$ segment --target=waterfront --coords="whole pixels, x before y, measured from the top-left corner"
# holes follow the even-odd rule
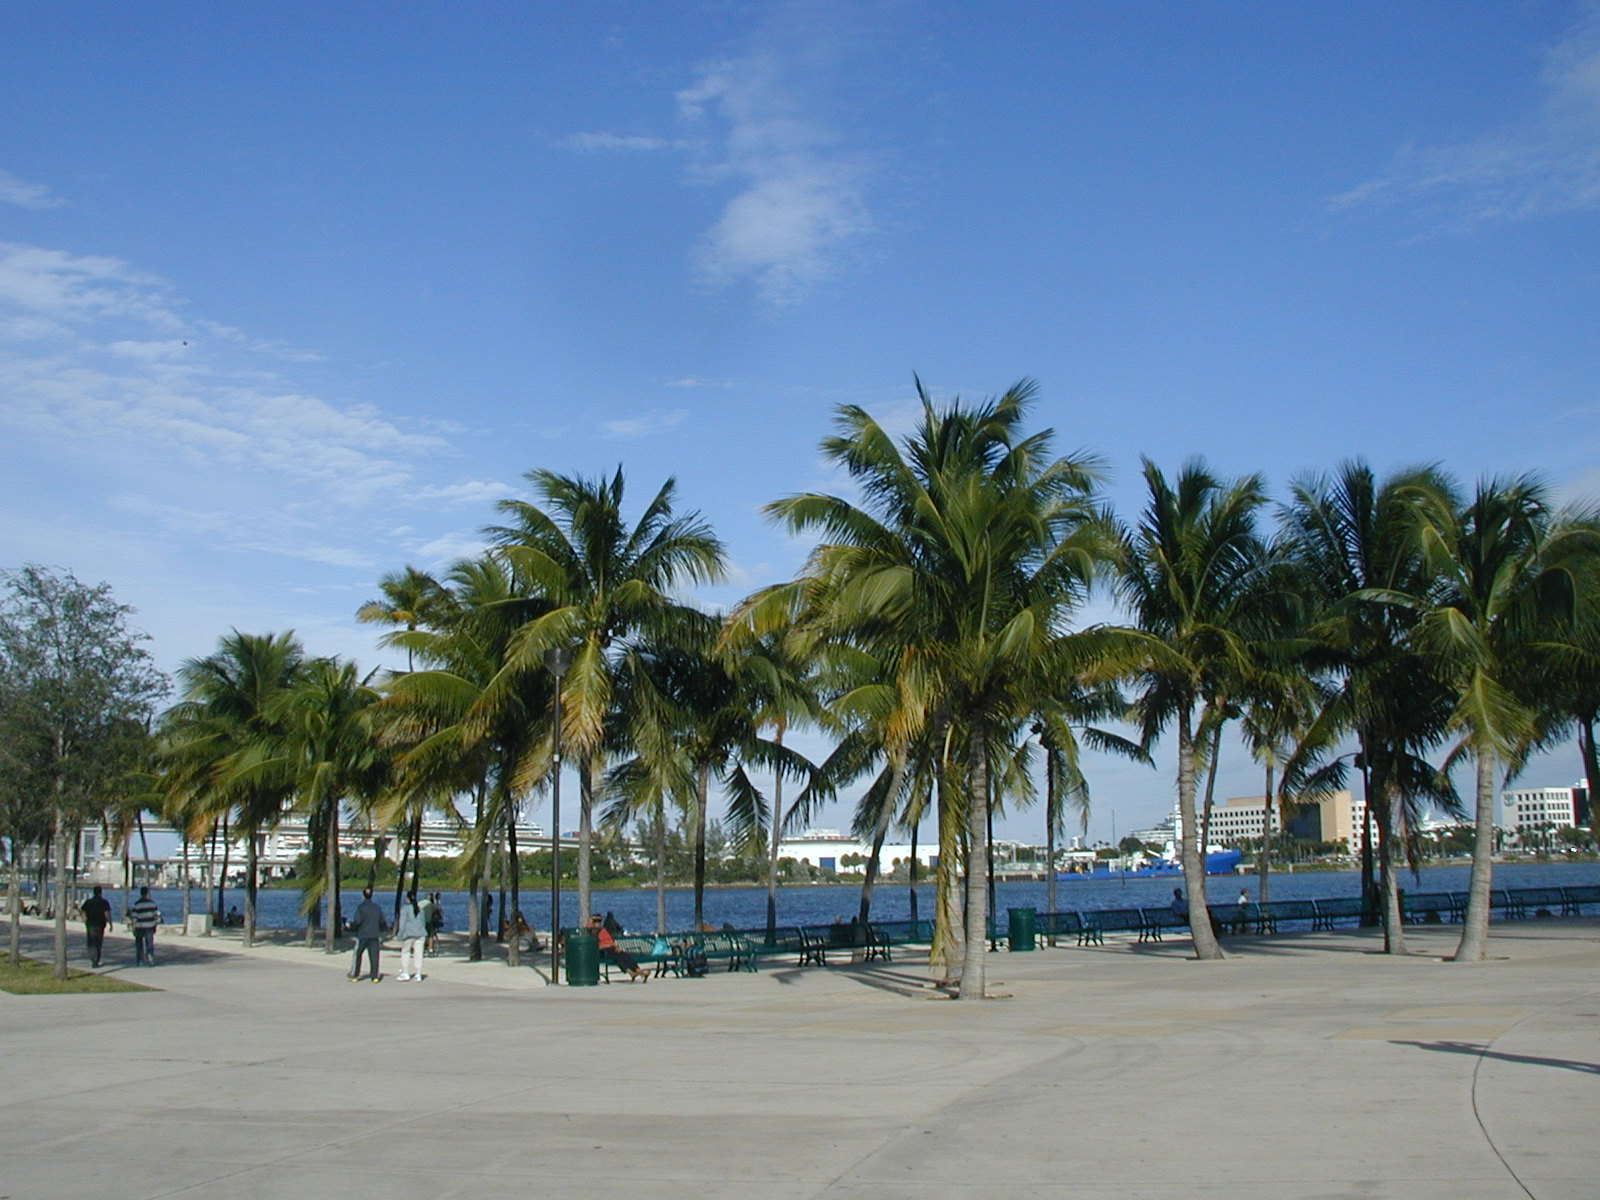
[[[1065,881],[1057,884],[1058,911],[1165,906],[1182,878]],[[859,910],[859,883],[789,886],[778,893],[779,924],[817,925],[848,919]],[[1498,887],[1570,886],[1600,883],[1600,860],[1571,863],[1509,863],[1496,866],[1495,882]],[[1276,900],[1307,900],[1359,895],[1359,874],[1353,871],[1298,871],[1271,874],[1270,897]],[[715,926],[760,927],[766,920],[766,892],[760,887],[708,888],[705,899],[706,919]],[[653,930],[657,897],[651,889],[597,890],[593,894],[594,911],[614,913],[627,930]],[[302,928],[299,891],[265,888],[258,893],[258,924],[263,929]],[[1420,879],[1403,872],[1400,886],[1411,891],[1464,891],[1471,871],[1465,864],[1423,868]],[[1009,906],[1047,910],[1047,884],[1043,881],[996,883],[996,910],[1003,915]],[[881,883],[875,887],[872,914],[877,920],[901,920],[911,916],[911,888],[903,883]],[[1260,882],[1254,875],[1211,876],[1206,883],[1210,903],[1232,903],[1243,889],[1255,900]],[[667,891],[667,926],[675,931],[692,925],[692,890],[674,887]],[[549,926],[549,894],[545,888],[523,889],[520,904],[530,924],[542,929]],[[469,897],[465,891],[443,893],[448,929],[465,930]],[[155,889],[153,893],[168,924],[181,923],[183,890]],[[917,884],[917,914],[926,920],[933,916],[934,889],[931,884]],[[577,921],[577,896],[570,886],[562,894],[562,923],[570,925]],[[243,889],[227,889],[223,906],[244,908]],[[191,911],[206,911],[206,893],[197,888],[191,895]],[[125,906],[121,891],[106,889],[114,913],[120,914]],[[360,900],[360,891],[345,890],[342,902],[348,914]],[[377,895],[386,912],[392,910],[393,890]]]

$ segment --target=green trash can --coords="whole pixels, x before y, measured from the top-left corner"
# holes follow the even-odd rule
[[[1036,926],[1036,909],[1029,907],[1013,907],[1008,909],[1009,917],[1009,947],[1011,951],[1031,951],[1035,950]]]
[[[599,981],[599,946],[596,934],[586,929],[571,929],[566,932],[566,962],[567,982],[569,986],[597,986]]]

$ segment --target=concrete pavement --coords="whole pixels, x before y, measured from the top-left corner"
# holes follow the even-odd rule
[[[1531,920],[1494,926],[1493,963],[1470,967],[1437,961],[1455,945],[1450,926],[1411,930],[1413,956],[1389,960],[1367,932],[1232,939],[1229,961],[1197,963],[1186,941],[990,955],[991,991],[1006,997],[978,1005],[948,1001],[930,986],[926,960],[667,980],[551,989],[536,969],[436,958],[424,983],[345,983],[348,955],[161,935],[156,969],[120,973],[161,990],[135,994],[0,998],[0,1200],[196,1197],[248,1200],[641,1195],[653,1200],[823,1197],[904,1200],[1082,1197],[1092,1200],[1344,1200],[1586,1200],[1600,1190],[1593,1118],[1600,1095],[1600,920]],[[116,936],[105,961],[132,961],[127,937]],[[48,926],[25,922],[29,945],[47,946]]]

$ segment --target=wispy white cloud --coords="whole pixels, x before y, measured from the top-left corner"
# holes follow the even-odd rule
[[[698,179],[737,187],[699,249],[697,266],[704,281],[718,286],[749,279],[767,302],[782,303],[798,300],[839,271],[860,239],[875,227],[863,190],[868,174],[865,156],[850,151],[838,133],[812,114],[811,90],[825,87],[839,56],[840,27],[827,5],[784,5],[750,40],[744,51],[703,67],[695,84],[677,94],[680,114],[702,137]]]
[[[603,421],[600,426],[601,436],[612,439],[628,439],[652,436],[666,432],[680,425],[688,414],[683,410],[673,410],[666,412],[653,412],[632,418]]]
[[[567,148],[587,153],[622,152],[651,152],[680,147],[682,143],[670,139],[641,135],[626,135],[607,132],[583,132],[573,134],[561,140],[560,144]]]
[[[53,194],[47,186],[28,182],[19,178],[10,172],[0,169],[0,202],[27,209],[44,210],[63,206],[66,202]]]
[[[1464,232],[1487,224],[1523,220],[1590,208],[1600,203],[1600,14],[1594,9],[1549,52],[1539,83],[1542,96],[1536,112],[1465,142],[1439,145],[1408,145],[1398,152],[1388,172],[1328,199],[1330,213],[1375,207],[1415,207],[1432,232]]]
[[[418,503],[428,506],[438,505],[447,506],[472,505],[486,510],[505,498],[525,496],[525,489],[494,481],[471,480],[443,486],[426,486],[415,490],[413,494]]]

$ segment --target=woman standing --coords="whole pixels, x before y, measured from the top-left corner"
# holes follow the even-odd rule
[[[397,935],[401,943],[401,963],[399,980],[404,981],[410,980],[421,981],[423,977],[422,968],[423,947],[427,934],[426,921],[416,899],[415,889],[407,893],[407,902],[402,908],[397,929]]]

